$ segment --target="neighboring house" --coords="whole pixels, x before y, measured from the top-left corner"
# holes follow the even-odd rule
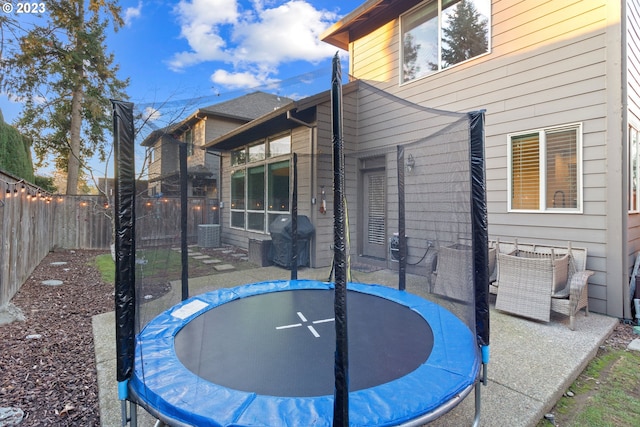
[[[113,200],[114,196],[115,182],[115,178],[98,178],[98,191],[101,195],[105,195],[109,200]],[[141,195],[146,193],[148,189],[148,182],[145,180],[136,180],[136,195]]]
[[[590,310],[630,319],[629,277],[640,242],[640,160],[640,39],[635,29],[640,28],[640,2],[598,0],[571,2],[465,0],[459,1],[369,0],[326,31],[321,39],[348,52],[351,82],[344,87],[345,108],[345,145],[351,151],[346,172],[347,188],[357,206],[349,206],[350,221],[358,232],[351,236],[356,253],[390,266],[387,238],[380,248],[367,248],[363,223],[367,194],[364,185],[367,174],[379,174],[392,183],[395,157],[391,154],[364,155],[382,143],[366,133],[361,114],[358,123],[348,105],[359,96],[361,81],[416,104],[449,111],[486,110],[485,140],[487,201],[490,238],[561,245],[568,243],[589,249],[587,267],[595,272],[589,283]],[[285,198],[268,186],[272,175],[282,182],[293,152],[301,154],[298,167],[305,172],[299,180],[299,213],[309,216],[317,231],[311,246],[311,266],[321,267],[331,263],[332,189],[331,160],[325,155],[331,152],[330,100],[327,92],[295,102],[261,117],[207,143],[207,149],[222,150],[221,199],[226,205],[222,212],[223,240],[246,248],[250,239],[268,239],[268,224],[273,215],[290,211],[286,205],[264,204],[265,198]],[[380,120],[390,111],[375,106],[368,111],[370,120]],[[385,222],[384,236],[390,237],[397,227],[391,220]],[[394,144],[393,130],[389,130],[386,143]],[[325,211],[321,202],[324,188],[328,205]]]
[[[180,191],[179,178],[179,148],[176,140],[187,144],[188,197],[218,198],[219,167],[219,155],[201,149],[206,141],[226,133],[239,126],[291,102],[288,98],[262,92],[254,92],[237,98],[199,109],[180,122],[163,129],[154,131],[142,142],[142,146],[149,147],[148,194],[153,197],[178,195]]]

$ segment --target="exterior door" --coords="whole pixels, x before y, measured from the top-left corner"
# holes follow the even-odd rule
[[[385,170],[363,171],[363,203],[364,207],[363,212],[363,237],[362,256],[386,259],[386,175]]]

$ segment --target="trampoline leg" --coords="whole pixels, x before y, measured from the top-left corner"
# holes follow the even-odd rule
[[[482,367],[482,379],[476,383],[475,390],[475,415],[473,425],[473,427],[477,427],[480,425],[481,405],[481,385],[487,385],[487,364],[483,362]]]
[[[137,427],[137,405],[132,400],[130,403],[130,425],[133,427]]]
[[[127,408],[127,404],[126,400],[121,400],[121,426],[124,427],[128,424],[129,418],[128,420]]]
[[[126,427],[128,423],[133,427],[137,427],[137,418],[136,405],[133,401],[121,400],[121,426]],[[129,414],[127,411],[127,402],[129,402]]]

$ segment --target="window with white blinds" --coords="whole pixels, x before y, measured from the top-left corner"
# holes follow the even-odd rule
[[[572,212],[581,211],[581,124],[538,130],[509,135],[509,211],[565,211]]]

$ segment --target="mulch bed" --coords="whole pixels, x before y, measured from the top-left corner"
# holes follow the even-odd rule
[[[92,316],[114,310],[113,284],[103,283],[99,273],[92,265],[95,256],[103,252],[81,250],[52,252],[42,261],[12,300],[13,304],[22,311],[26,321],[18,321],[0,326],[0,407],[18,407],[24,412],[24,418],[20,426],[100,426],[97,379],[91,320]],[[64,283],[59,286],[48,286],[41,283],[46,280],[60,280]],[[54,265],[55,262],[67,262],[67,265]]]

